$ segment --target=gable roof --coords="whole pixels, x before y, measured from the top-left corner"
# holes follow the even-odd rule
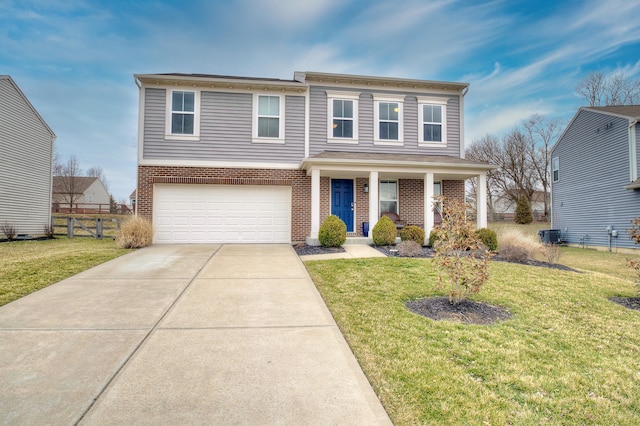
[[[100,179],[96,177],[74,176],[75,181],[76,179],[74,186],[77,191],[77,193],[81,194],[85,192],[96,180]],[[52,193],[64,193],[68,191],[65,188],[64,179],[68,177],[64,176],[53,176],[53,186]]]
[[[640,105],[624,105],[622,106],[609,106],[593,107],[583,108],[585,109],[592,110],[596,111],[629,118],[634,119],[640,119]]]
[[[640,120],[640,105],[625,105],[621,106],[615,106],[581,107],[578,110],[571,120],[567,125],[562,133],[557,139],[550,152],[553,153],[553,152],[568,130],[573,124],[582,111],[589,111],[624,118],[631,121],[636,120]]]
[[[15,89],[18,94],[24,101],[27,105],[33,112],[38,119],[42,124],[46,130],[51,136],[54,141],[56,137],[56,135],[51,129],[28,99],[15,82],[9,75],[0,75],[0,80],[5,80]]]

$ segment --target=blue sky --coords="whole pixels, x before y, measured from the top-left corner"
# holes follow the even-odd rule
[[[202,73],[292,79],[294,71],[315,71],[467,82],[471,87],[465,99],[465,126],[467,144],[489,133],[500,136],[534,113],[567,121],[584,102],[574,94],[575,85],[592,71],[623,72],[630,78],[640,78],[640,2],[631,0],[531,1],[491,1],[407,0],[401,1],[351,0],[226,0],[178,1],[0,0],[0,74],[10,74],[57,135],[56,148],[64,160],[74,153],[84,171],[93,166],[102,166],[116,201],[126,198],[136,185],[138,91],[133,78],[133,73]]]

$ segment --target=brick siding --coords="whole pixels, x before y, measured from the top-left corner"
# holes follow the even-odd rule
[[[279,185],[290,186],[292,195],[291,206],[291,242],[305,241],[310,232],[311,210],[311,179],[303,170],[255,169],[245,169],[167,166],[138,166],[138,197],[136,206],[138,214],[150,220],[153,216],[153,184],[158,183],[248,185]],[[422,179],[399,179],[399,215],[406,223],[424,226],[424,184]],[[356,235],[362,236],[362,222],[369,222],[369,195],[364,193],[364,185],[369,183],[368,178],[356,178],[354,192],[355,207],[354,230]],[[329,177],[320,177],[320,224],[331,213],[331,190]],[[443,195],[448,198],[464,200],[465,192],[465,182],[446,180],[442,182]]]
[[[311,206],[311,178],[307,176],[305,171],[299,170],[256,169],[210,168],[202,167],[158,166],[138,166],[138,190],[137,213],[151,221],[153,216],[153,183],[213,184],[258,185],[281,185],[290,186],[292,195],[291,206],[291,236],[292,242],[304,241],[310,230]]]

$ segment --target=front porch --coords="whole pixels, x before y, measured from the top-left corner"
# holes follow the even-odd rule
[[[383,213],[388,212],[396,213],[406,224],[419,226],[425,230],[426,240],[436,224],[437,213],[434,209],[434,199],[441,194],[450,199],[465,199],[465,180],[475,177],[479,179],[477,198],[478,202],[477,227],[486,227],[487,222],[486,199],[486,173],[494,166],[443,156],[324,152],[303,161],[303,167],[311,177],[311,230],[306,244],[317,245],[319,228],[323,220],[331,214],[337,214],[348,226],[348,244],[360,243],[371,244],[371,231]]]

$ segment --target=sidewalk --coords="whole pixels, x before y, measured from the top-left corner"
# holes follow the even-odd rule
[[[351,352],[301,262],[290,245],[173,245],[148,247],[116,259],[1,307],[0,319],[0,384],[0,424],[172,424],[312,424],[389,425],[390,421]]]

